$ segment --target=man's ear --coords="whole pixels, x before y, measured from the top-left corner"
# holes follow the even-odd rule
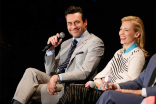
[[[84,23],[86,27],[88,23],[86,18],[84,22]]]

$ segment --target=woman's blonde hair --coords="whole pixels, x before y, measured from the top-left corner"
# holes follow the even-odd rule
[[[144,49],[145,39],[145,32],[144,25],[142,21],[139,17],[133,16],[125,16],[127,17],[123,17],[121,20],[123,24],[124,21],[130,21],[134,26],[134,31],[137,32],[139,31],[140,33],[140,35],[137,39],[137,46],[143,51],[145,58],[149,56],[147,51]]]

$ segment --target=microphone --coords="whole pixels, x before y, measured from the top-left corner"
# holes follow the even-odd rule
[[[90,84],[90,88],[95,88],[96,86],[95,82],[91,82]]]
[[[48,43],[42,51],[43,51],[43,52],[50,48],[52,45],[50,42],[49,45]],[[60,38],[59,36],[58,40],[64,38],[65,37],[65,33],[63,32],[60,33]]]

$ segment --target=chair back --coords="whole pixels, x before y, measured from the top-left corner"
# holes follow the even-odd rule
[[[84,84],[72,84],[74,85],[70,85],[65,92],[61,98],[60,98],[58,103],[56,104],[95,104],[99,98],[103,91],[99,91],[98,89],[98,91],[92,88],[88,88],[84,87]]]

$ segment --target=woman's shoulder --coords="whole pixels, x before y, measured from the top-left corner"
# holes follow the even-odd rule
[[[127,54],[129,58],[134,58],[132,57],[143,59],[145,58],[143,51],[138,47],[135,48],[128,53],[130,54]]]
[[[144,58],[144,54],[142,50],[138,47],[135,48],[130,51],[131,52],[125,53],[124,54],[124,49],[122,48],[116,51],[114,55],[115,56],[121,55],[121,54],[125,56],[137,56],[135,55],[143,56]]]
[[[131,52],[131,54],[140,55],[144,56],[144,54],[142,50],[138,47],[134,48]]]
[[[136,56],[144,57],[144,54],[142,50],[138,47],[135,48],[130,51],[131,52],[125,53],[124,52],[123,48],[120,49],[115,52],[114,56],[116,56],[121,55],[125,57]]]

